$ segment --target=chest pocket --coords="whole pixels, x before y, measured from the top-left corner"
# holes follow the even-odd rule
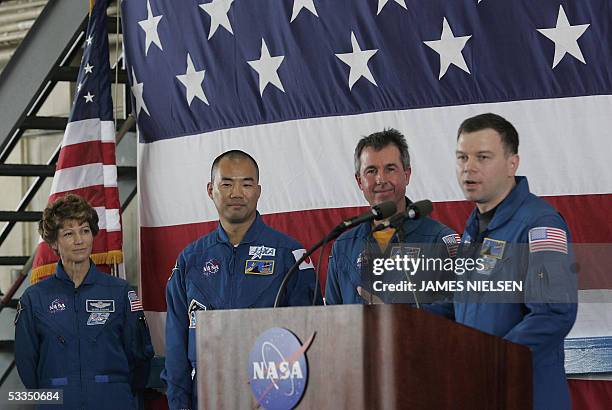
[[[68,340],[74,339],[75,334],[70,327],[71,323],[74,319],[73,315],[67,312],[61,312],[65,314],[61,319],[67,323],[63,323],[55,318],[53,314],[49,313],[34,312],[34,316],[36,320],[36,328],[39,335],[46,341],[53,344],[57,343],[60,347],[65,348]]]
[[[198,274],[190,275],[190,276],[186,286],[187,302],[188,306],[192,300],[196,300],[199,303],[205,306],[207,310],[218,309],[223,307],[218,293],[213,287],[219,283],[210,279],[204,279]]]
[[[231,308],[269,307],[273,305],[277,292],[286,272],[285,267],[276,260],[273,274],[264,275],[260,274],[251,274],[241,273],[235,292],[235,296]],[[300,273],[299,270],[293,273],[295,280]]]

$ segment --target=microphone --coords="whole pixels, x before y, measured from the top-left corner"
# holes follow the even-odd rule
[[[403,223],[405,219],[410,219],[412,220],[429,215],[433,210],[433,203],[429,200],[423,200],[408,204],[407,209],[405,212],[395,215],[388,220],[377,226],[371,232],[376,232],[391,227],[397,229]]]
[[[362,214],[344,221],[338,225],[326,236],[325,241],[330,241],[335,239],[345,231],[362,223],[374,220],[381,220],[386,219],[395,214],[397,209],[395,203],[391,201],[388,201],[372,206],[370,210]]]
[[[335,239],[346,230],[365,222],[373,220],[379,220],[386,219],[395,214],[397,210],[395,202],[389,201],[374,206],[368,211],[358,216],[346,220],[338,225],[325,237],[318,242],[311,248],[301,256],[285,275],[283,280],[276,295],[274,307],[278,307],[283,296],[289,279],[297,270],[299,265],[317,249],[322,245],[324,246],[330,241]],[[315,298],[317,289],[315,287]]]
[[[406,212],[406,217],[409,219],[417,219],[429,215],[433,210],[433,203],[429,200],[421,200],[408,205],[408,208]]]
[[[372,220],[381,220],[386,219],[395,214],[397,210],[395,203],[391,201],[388,201],[372,206],[370,210],[360,215],[346,220],[337,226],[337,228],[341,228],[343,231],[351,228],[362,223],[371,221]]]

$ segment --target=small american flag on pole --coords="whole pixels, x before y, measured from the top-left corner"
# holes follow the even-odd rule
[[[538,227],[530,230],[529,233],[529,247],[530,253],[545,251],[550,251],[568,253],[567,238],[566,232],[561,229],[549,227]]]
[[[112,107],[108,42],[108,35],[106,25],[106,10],[109,0],[98,0],[95,4],[89,20],[82,60],[74,99],[74,103],[64,135],[48,202],[50,203],[70,193],[82,196],[98,212],[99,222],[99,231],[94,240],[91,258],[102,270],[123,276],[119,267],[123,263],[122,238],[119,193],[117,183],[115,148],[115,130]],[[31,281],[35,283],[53,274],[56,268],[58,257],[48,245],[41,241],[37,249],[33,265]]]

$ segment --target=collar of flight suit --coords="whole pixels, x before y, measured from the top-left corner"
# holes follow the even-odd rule
[[[96,264],[90,259],[90,267],[83,280],[80,286],[87,285],[95,283],[97,274]],[[74,288],[74,283],[64,269],[60,259],[57,264],[55,275],[56,278],[63,282],[69,282]]]
[[[262,231],[265,226],[261,216],[257,210],[255,219],[247,231],[244,237],[239,244],[251,243],[261,238],[260,232]],[[230,242],[228,237],[220,222],[219,222],[217,230],[217,241],[225,243],[232,245]]]
[[[515,176],[516,185],[497,207],[495,214],[487,227],[487,231],[492,231],[504,225],[514,214],[521,206],[530,194],[527,178],[523,176]],[[477,215],[478,211],[476,207],[475,207],[470,215],[466,224],[466,230],[471,238],[478,238],[478,220]]]

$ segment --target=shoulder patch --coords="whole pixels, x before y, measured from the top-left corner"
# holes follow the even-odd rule
[[[23,308],[20,301],[18,301],[15,318],[14,319],[14,324],[16,325],[18,322],[20,314],[23,310]]]
[[[137,294],[134,290],[130,290],[127,294],[129,302],[130,302],[130,310],[131,312],[138,311],[142,311],[143,309],[142,303],[139,298]]]
[[[168,278],[168,280],[169,282],[172,278],[175,272],[179,270],[178,265],[178,259],[175,263],[174,267],[172,268],[171,273]]]
[[[314,266],[310,257],[307,258],[307,259],[302,262],[299,266],[300,271],[301,270],[310,269],[314,269]],[[292,251],[293,254],[296,262],[306,253],[306,249],[300,248],[302,249],[297,249]]]
[[[547,251],[558,252],[568,254],[567,233],[563,229],[551,227],[537,227],[529,230],[528,238],[529,244],[529,249],[530,253]]]
[[[191,329],[195,329],[196,327],[196,311],[200,310],[204,310],[204,311],[208,310],[206,306],[195,299],[192,299],[188,307],[188,311],[189,327]]]
[[[458,248],[460,242],[460,238],[458,234],[454,233],[442,237],[442,241],[443,241],[447,248],[448,253],[450,257],[456,257]]]

